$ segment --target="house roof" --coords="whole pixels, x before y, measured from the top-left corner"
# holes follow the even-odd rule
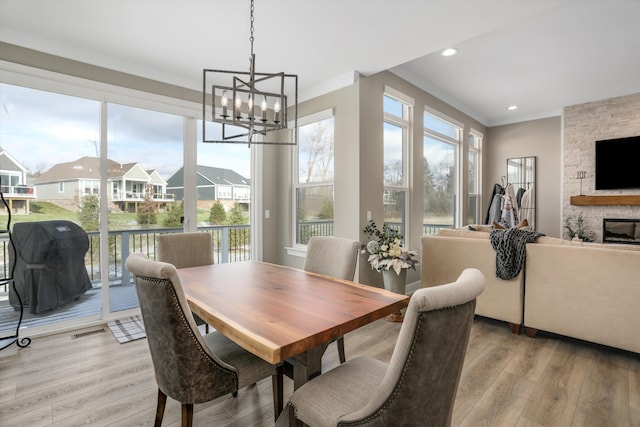
[[[46,171],[34,180],[34,184],[41,184],[51,182],[56,182],[83,179],[91,179],[100,180],[99,167],[99,158],[85,156],[77,160],[70,162],[57,164]],[[110,178],[123,176],[130,168],[129,165],[124,165],[109,159],[107,161],[107,177]]]
[[[10,170],[14,171],[27,172],[27,169],[16,159],[7,151],[0,146],[0,170]]]
[[[198,165],[197,168],[197,173],[212,183],[219,185],[250,185],[250,179],[246,178],[234,171],[230,169]]]

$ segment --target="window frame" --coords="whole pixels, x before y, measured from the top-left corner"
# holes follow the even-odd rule
[[[453,227],[459,227],[463,219],[463,182],[467,182],[464,178],[464,172],[467,168],[463,167],[463,158],[462,153],[464,145],[464,123],[457,120],[426,105],[423,112],[423,147],[424,145],[424,138],[426,137],[440,141],[454,147],[454,156],[453,163],[456,167],[455,180],[455,191],[453,219]],[[454,137],[449,136],[434,129],[427,127],[424,121],[424,115],[429,115],[454,127],[455,133]],[[423,235],[425,235],[424,220],[424,206],[423,209]]]
[[[476,189],[470,189],[467,183],[467,198],[470,202],[471,197],[476,197],[476,210],[475,214],[476,222],[479,223],[483,222],[481,209],[482,193],[482,145],[484,137],[482,133],[472,128],[469,132],[469,136],[467,140],[468,155],[466,159],[470,159],[471,153],[475,153],[476,157],[475,180]],[[473,147],[469,142],[469,137],[476,139],[477,143]],[[470,207],[469,206],[466,217],[470,217]],[[469,177],[471,173],[467,173],[467,177]]]
[[[389,192],[397,192],[404,193],[404,205],[402,211],[402,218],[399,232],[404,236],[405,245],[410,245],[409,238],[409,231],[411,229],[410,212],[411,201],[410,182],[412,159],[412,154],[413,114],[415,103],[413,99],[399,91],[387,86],[383,93],[383,154],[385,149],[384,133],[384,129],[387,124],[402,129],[402,181],[401,185],[391,185],[384,183],[384,153],[383,156],[383,191],[382,195],[383,211],[384,213],[385,195]],[[396,115],[390,112],[385,111],[384,106],[384,98],[386,97],[402,104],[402,117]],[[386,217],[382,221],[386,223]]]
[[[292,158],[292,181],[291,206],[292,210],[291,233],[291,247],[287,249],[289,254],[301,256],[305,256],[307,245],[297,241],[298,234],[297,230],[298,224],[297,218],[298,206],[298,190],[304,188],[308,188],[332,186],[332,200],[335,201],[335,132],[333,139],[334,149],[334,169],[331,181],[321,181],[310,183],[299,183],[300,166],[299,162],[301,137],[298,134],[298,143],[294,146]],[[335,131],[335,116],[333,108],[318,111],[298,118],[298,125],[296,132],[302,127],[310,125],[324,120],[333,119],[334,133]]]

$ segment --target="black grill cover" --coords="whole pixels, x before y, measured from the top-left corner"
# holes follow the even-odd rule
[[[90,246],[86,232],[73,222],[61,220],[49,221],[16,223],[11,234],[16,247],[17,257],[14,274],[15,285],[25,307],[29,307],[29,313],[40,313],[58,308],[63,305],[75,300],[92,287],[85,265],[84,257]],[[19,301],[11,285],[9,291],[9,299],[12,306],[18,310]],[[10,269],[15,261],[13,252],[10,248]]]

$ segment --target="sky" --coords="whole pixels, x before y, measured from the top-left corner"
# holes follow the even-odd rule
[[[56,164],[74,161],[84,156],[96,157],[99,153],[99,101],[90,100],[0,83],[0,145],[31,172],[39,171],[44,172]],[[166,180],[183,165],[183,118],[178,116],[109,103],[108,112],[108,158],[120,163],[139,163],[147,170],[157,170]],[[205,144],[201,142],[200,128],[198,131],[198,164],[231,169],[250,179],[250,150],[246,144]]]

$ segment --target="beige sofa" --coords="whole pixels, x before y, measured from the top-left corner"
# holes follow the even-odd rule
[[[477,300],[476,314],[510,323],[513,332],[519,332],[518,326],[526,326],[528,335],[533,336],[540,330],[640,353],[640,333],[637,328],[640,323],[640,246],[573,242],[541,236],[536,243],[527,244],[525,269],[515,278],[506,282],[497,278],[495,272],[495,253],[489,241],[489,233],[464,230],[442,230],[438,235],[422,237],[422,287],[433,286],[447,282],[466,267],[478,267],[487,277],[486,289]]]
[[[516,277],[507,281],[497,278],[495,272],[495,254],[488,237],[488,233],[480,232],[464,232],[464,230],[441,230],[439,235],[422,237],[422,287],[429,287],[455,281],[465,268],[472,267],[479,269],[486,277],[485,291],[476,299],[476,314],[510,323],[513,333],[518,333],[523,321],[524,287],[524,276],[522,272]]]

